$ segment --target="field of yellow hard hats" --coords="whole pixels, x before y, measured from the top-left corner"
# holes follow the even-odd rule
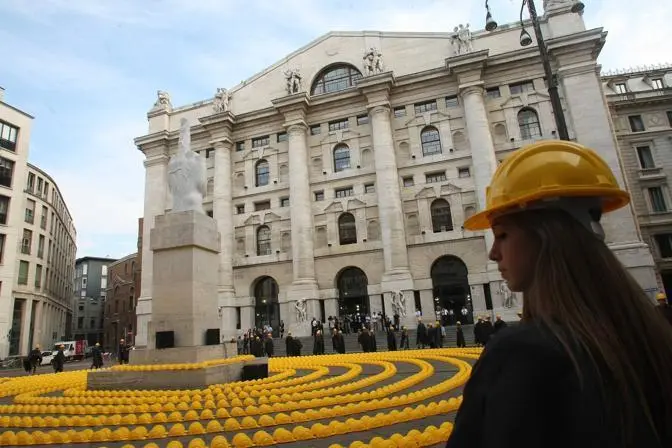
[[[480,349],[438,349],[286,358],[272,358],[269,363],[269,377],[265,379],[216,385],[200,390],[139,390],[91,391],[86,388],[87,370],[13,378],[0,381],[0,406],[0,446],[77,445],[104,447],[144,448],[253,447],[299,442],[312,446],[363,448],[368,447],[421,447],[435,445],[447,440],[452,428],[450,414],[460,406],[461,399],[450,392],[466,383],[471,371],[471,363],[480,355]],[[136,370],[167,369],[188,370],[199,365],[174,364],[159,366],[117,366],[112,369]],[[389,435],[367,438],[367,431],[386,434],[383,428],[405,422],[415,429],[399,434],[390,429]],[[426,426],[425,418],[443,415],[442,424]],[[362,437],[350,443],[338,443],[354,432]],[[453,374],[435,373],[435,366],[451,367]]]

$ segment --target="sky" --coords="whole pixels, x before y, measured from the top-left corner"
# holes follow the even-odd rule
[[[175,107],[210,98],[217,87],[231,88],[330,30],[430,31],[447,32],[459,23],[470,23],[472,31],[484,28],[484,0],[128,0],[0,0],[0,50],[0,85],[6,89],[4,101],[34,116],[29,161],[48,172],[56,181],[74,218],[77,231],[78,256],[100,256],[121,257],[136,251],[138,219],[143,213],[144,181],[143,154],[134,146],[133,139],[147,132],[146,113],[154,103],[157,89],[169,91]],[[663,63],[670,57],[672,0],[649,0],[646,7],[633,7],[633,0],[584,0],[587,28],[603,27],[610,33],[599,61],[605,70]],[[517,20],[521,0],[490,0],[491,11],[500,24]],[[537,0],[539,11],[544,1]]]

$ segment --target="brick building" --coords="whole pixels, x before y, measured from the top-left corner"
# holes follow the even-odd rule
[[[107,298],[104,313],[105,348],[113,350],[120,339],[125,338],[128,342],[133,343],[136,327],[136,318],[135,309],[140,288],[141,270],[141,251],[128,255],[109,265],[108,272],[108,281]],[[142,232],[142,217],[138,222],[138,246],[140,249],[142,242],[141,238]]]

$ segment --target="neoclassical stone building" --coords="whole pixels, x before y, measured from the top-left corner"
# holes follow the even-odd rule
[[[205,208],[217,221],[221,237],[219,304],[225,336],[269,320],[275,327],[280,320],[298,333],[308,331],[295,312],[296,301],[307,297],[307,317],[327,317],[355,311],[392,313],[392,294],[403,290],[405,301],[402,321],[413,326],[416,309],[432,321],[436,307],[513,314],[522,304],[502,294],[501,277],[487,256],[492,240],[491,233],[463,231],[464,218],[484,205],[485,189],[497,165],[507,154],[534,140],[555,138],[556,130],[537,48],[519,46],[520,26],[512,23],[492,32],[463,30],[451,33],[332,32],[303,47],[267,69],[231,89],[217,89],[214,99],[174,108],[167,92],[159,92],[156,104],[148,114],[149,132],[135,141],[146,157],[145,219],[141,292],[137,307],[138,323],[137,346],[145,344],[152,300],[152,258],[148,243],[154,217],[171,209],[171,199],[167,187],[167,162],[176,149],[180,118],[191,120],[193,148],[204,156],[209,174]],[[555,2],[543,18],[543,28],[557,75],[572,137],[600,152],[622,181],[621,168],[596,62],[607,35],[602,29],[586,30],[581,16],[569,13],[570,2]],[[642,242],[630,207],[606,219],[607,241],[645,288],[656,285],[651,254]]]

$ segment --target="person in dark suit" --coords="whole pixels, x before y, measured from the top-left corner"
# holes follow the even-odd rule
[[[446,448],[520,448],[533,447],[556,448],[668,448],[672,444],[672,330],[640,286],[605,242],[605,233],[600,223],[601,214],[627,206],[630,194],[622,190],[606,162],[595,152],[576,143],[557,140],[546,140],[516,151],[500,164],[487,191],[485,209],[466,220],[464,226],[468,231],[492,229],[494,240],[489,256],[512,291],[523,293],[523,318],[520,324],[500,330],[487,344],[464,389],[463,398]],[[617,219],[633,219],[626,214]]]

